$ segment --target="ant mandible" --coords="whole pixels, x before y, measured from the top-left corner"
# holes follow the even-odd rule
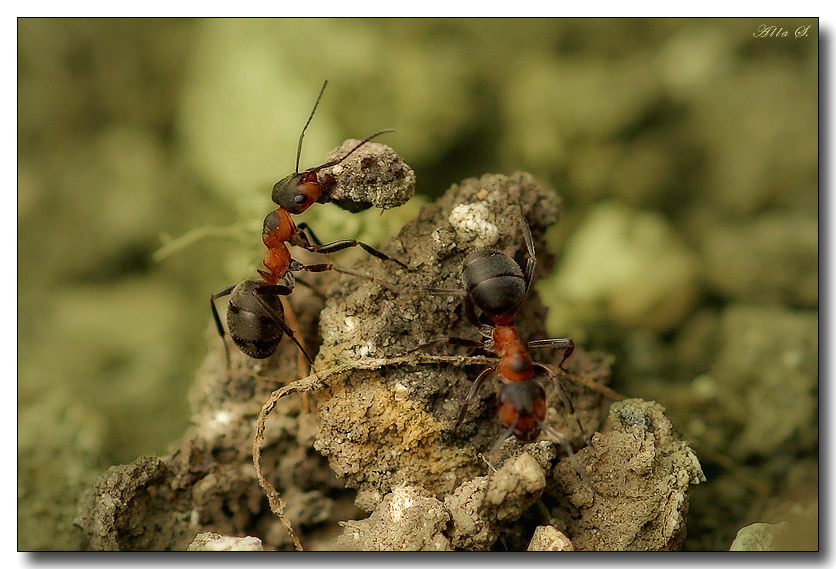
[[[306,223],[296,224],[290,216],[302,213],[315,202],[321,200],[336,181],[332,174],[326,173],[319,179],[319,171],[340,163],[372,139],[391,130],[378,131],[362,141],[340,158],[300,172],[299,165],[304,134],[314,115],[326,86],[325,81],[299,137],[294,172],[276,183],[272,192],[272,201],[281,206],[264,217],[262,240],[267,249],[263,259],[264,269],[257,270],[262,281],[250,280],[224,288],[210,296],[210,302],[213,316],[219,335],[224,339],[225,333],[215,303],[217,299],[230,296],[227,314],[227,325],[234,343],[244,354],[257,359],[267,358],[275,352],[283,335],[287,335],[297,345],[311,367],[314,361],[285,322],[281,297],[291,295],[296,281],[309,286],[303,280],[294,278],[293,271],[321,272],[331,270],[375,281],[374,277],[325,263],[306,265],[292,258],[288,245],[294,245],[315,253],[326,254],[357,246],[374,256],[383,260],[393,261],[403,268],[408,268],[405,264],[360,241],[349,239],[322,244]]]
[[[505,253],[488,249],[478,249],[469,254],[463,262],[461,273],[462,289],[426,289],[431,294],[453,294],[463,297],[466,316],[485,339],[476,340],[454,337],[438,337],[407,352],[411,353],[435,345],[443,344],[485,349],[499,355],[499,363],[484,370],[478,375],[465,400],[453,430],[457,431],[484,381],[495,372],[500,380],[497,396],[499,420],[506,429],[489,452],[488,457],[497,451],[503,442],[512,436],[523,442],[533,442],[542,433],[549,435],[566,450],[582,479],[594,490],[592,483],[577,462],[571,447],[563,435],[545,423],[547,406],[545,389],[535,378],[543,376],[555,381],[561,400],[569,415],[573,417],[585,438],[586,434],[556,373],[546,366],[532,361],[527,349],[551,346],[565,349],[558,368],[565,371],[563,365],[574,350],[574,341],[570,338],[549,338],[522,342],[514,323],[517,312],[531,286],[536,265],[536,255],[532,235],[520,208],[523,232],[528,258],[525,269]],[[484,323],[477,318],[476,307],[485,315],[491,323]]]

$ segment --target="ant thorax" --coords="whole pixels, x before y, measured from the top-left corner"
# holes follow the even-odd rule
[[[530,381],[534,376],[534,368],[533,363],[525,347],[519,339],[516,329],[512,326],[499,326],[494,329],[493,338],[493,348],[501,359],[498,368],[498,374],[502,381],[509,383]]]
[[[291,240],[293,236],[297,233],[295,224],[287,211],[282,208],[278,208],[267,215],[264,219],[262,233],[262,239],[265,246],[269,248],[278,247],[283,243]]]

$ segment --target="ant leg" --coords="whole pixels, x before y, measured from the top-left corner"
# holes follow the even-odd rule
[[[276,313],[262,298],[265,294],[269,295],[276,295],[276,287],[283,289],[282,285],[262,285],[254,293],[260,304],[274,319],[278,325],[282,328],[283,333],[289,337],[294,342],[304,355],[315,375],[314,361],[296,337],[296,335],[284,320],[282,315]]]
[[[341,273],[365,279],[371,282],[379,284],[391,290],[398,291],[398,287],[391,283],[382,279],[362,273],[334,266],[333,264],[327,263],[308,265],[304,265],[295,260],[291,260],[290,271],[298,271],[321,272],[332,270]]]
[[[310,226],[305,222],[301,222],[297,224],[297,229],[304,232],[309,241],[313,243],[315,247],[320,247],[323,245],[321,240],[317,237]]]
[[[532,283],[536,265],[536,254],[533,239],[530,228],[522,212],[522,209],[520,205],[520,213],[522,224],[524,239],[528,253],[528,258],[524,272],[525,284],[525,291],[528,292]]]
[[[287,319],[287,323],[290,328],[296,331],[297,334],[301,334],[301,326],[287,297],[281,296],[279,299],[282,305],[285,318]],[[299,377],[303,377],[307,375],[306,360],[301,352],[297,351],[297,370]],[[304,344],[301,339],[300,342]]]
[[[565,391],[559,378],[554,372],[547,367],[540,364],[534,364],[534,368],[540,373],[547,376],[549,380],[554,381],[557,386],[559,396],[564,407],[569,415],[575,420],[586,443],[588,443],[591,436],[587,435],[579,418],[576,414],[573,406]]]
[[[505,441],[512,437],[512,433],[516,426],[516,422],[508,428],[499,438],[492,447],[487,456],[487,458],[482,457],[488,465],[488,473],[481,508],[485,507],[491,479],[493,473],[496,469],[491,464],[490,459],[499,449]]]
[[[484,342],[456,337],[438,337],[407,351],[403,355],[411,354],[438,345],[451,345],[463,347],[478,348],[484,347]],[[453,429],[453,434],[457,431],[464,418],[467,410],[475,398],[478,390],[488,376],[489,376],[496,370],[496,366],[487,369],[480,373],[469,391],[459,415],[458,419]]]
[[[426,288],[421,291],[431,295],[454,295],[464,297],[468,296],[466,290],[455,288],[457,289],[437,288]]]
[[[458,429],[463,420],[467,410],[474,400],[479,389],[484,382],[486,378],[490,376],[497,368],[494,366],[482,371],[473,384],[465,400],[459,415],[459,417],[453,429],[454,434]],[[492,454],[493,450],[488,454]]]
[[[465,296],[464,303],[464,307],[465,315],[469,322],[478,329],[479,329],[481,334],[490,337],[492,328],[491,326],[480,322],[478,317],[475,311],[475,307],[473,302],[469,296]]]
[[[309,244],[304,247],[311,251],[323,254],[328,254],[352,247],[359,246],[371,255],[383,260],[390,260],[395,262],[405,269],[409,267],[397,259],[391,257],[365,243],[352,239],[340,240],[325,244],[317,237],[310,226],[305,222],[301,222],[297,226],[313,244]]]
[[[345,239],[321,245],[311,245],[310,251],[322,254],[328,254],[349,248],[358,246],[371,255],[382,260],[394,262],[403,268],[408,269],[407,265],[398,259],[391,257],[367,244],[354,239]]]
[[[333,270],[336,272],[349,275],[356,277],[365,279],[369,281],[380,285],[386,288],[397,292],[400,289],[395,285],[383,279],[366,274],[351,270],[333,266],[334,265],[329,265],[330,268],[325,270]]]
[[[584,470],[571,447],[568,443],[563,435],[554,429],[547,425],[541,425],[542,431],[557,441],[566,451],[576,471],[587,486],[598,496],[603,496],[593,483]]]
[[[302,328],[289,301],[288,297],[282,296],[280,299],[287,322],[290,328],[296,331],[300,336],[300,341],[305,345],[302,335]],[[307,365],[305,356],[301,351],[297,351],[296,355],[297,373],[300,378],[307,376],[312,368]],[[303,407],[305,412],[310,412],[314,407],[314,400],[311,393],[308,392],[303,395]]]
[[[454,337],[438,337],[409,350],[402,355],[408,355],[434,346],[443,345],[441,344],[472,348],[484,348],[484,343],[480,341]]]
[[[229,372],[231,368],[231,358],[225,337],[225,333],[215,302],[218,299],[230,295],[232,291],[237,285],[233,285],[224,288],[211,295],[210,300],[211,310],[218,333],[224,346],[227,366],[227,371]]]
[[[307,282],[304,280],[297,277],[294,281],[304,286],[310,290],[319,298],[323,301],[327,299],[326,295],[323,293],[316,287],[312,284]]]
[[[549,346],[556,346],[560,348],[565,348],[562,359],[558,367],[562,370],[566,371],[563,365],[568,357],[573,353],[575,346],[574,341],[570,338],[551,338],[547,339],[532,340],[526,343],[526,347],[535,348]]]

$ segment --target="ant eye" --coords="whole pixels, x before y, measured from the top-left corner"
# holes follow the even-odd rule
[[[294,197],[294,202],[299,205],[303,204],[307,201],[307,197],[303,194],[299,194]]]

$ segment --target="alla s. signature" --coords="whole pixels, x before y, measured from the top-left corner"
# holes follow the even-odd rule
[[[793,31],[787,29],[779,26],[773,25],[761,24],[753,34],[753,37],[770,38],[785,38],[791,36],[797,38],[808,37],[809,31],[812,25],[800,26]]]

